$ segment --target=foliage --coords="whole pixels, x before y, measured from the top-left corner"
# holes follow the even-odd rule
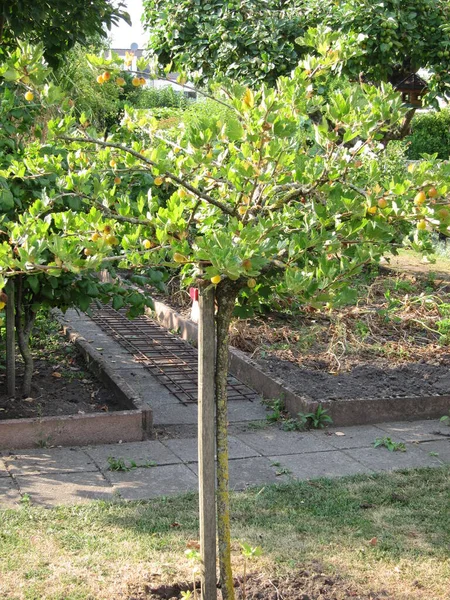
[[[406,452],[406,447],[405,443],[401,442],[395,442],[389,437],[384,437],[382,438],[376,438],[373,444],[374,448],[380,447],[384,447],[392,452],[397,451]]]
[[[446,108],[438,112],[429,112],[416,115],[412,122],[412,128],[411,135],[406,139],[409,143],[408,152],[408,157],[413,160],[419,160],[423,155],[436,154],[440,159],[447,160],[450,158],[450,109]]]
[[[320,429],[333,422],[331,417],[327,413],[327,409],[323,409],[322,405],[320,403],[314,412],[304,413],[299,413],[298,415],[300,423],[304,423],[307,428]]]
[[[138,100],[133,105],[139,108],[145,108],[149,109],[160,108],[177,108],[184,109],[192,102],[182,93],[175,90],[172,86],[169,85],[162,88],[146,88],[142,90]]]
[[[333,1],[299,0],[289,3],[278,0],[249,0],[245,2],[212,0],[206,4],[195,0],[145,0],[145,22],[150,36],[150,47],[157,61],[164,66],[171,63],[203,81],[219,75],[240,80],[248,84],[265,81],[273,86],[278,76],[288,73],[310,50],[305,38],[308,28],[324,25],[341,34],[355,33],[353,43],[360,49],[347,64],[347,72],[357,78],[361,72],[370,80],[396,82],[420,68],[425,68],[434,73],[431,82],[433,93],[447,94],[450,81],[448,70],[450,51],[449,9],[447,0],[414,0],[406,3],[398,0],[349,2],[338,3]]]
[[[127,3],[108,0],[58,0],[58,2],[49,2],[45,0],[26,0],[16,1],[2,0],[0,16],[0,59],[16,48],[19,40],[26,40],[32,44],[42,43],[44,47],[44,55],[49,64],[56,66],[64,54],[77,43],[85,45],[94,37],[106,38],[107,34],[105,26],[109,29],[123,19],[130,24],[129,15],[123,10]]]
[[[123,85],[119,86],[114,79],[106,82],[99,86],[96,81],[97,73],[87,59],[88,55],[103,50],[100,44],[85,48],[78,44],[64,55],[64,60],[55,73],[55,78],[58,84],[70,99],[75,111],[78,116],[84,113],[89,122],[98,130],[109,129],[114,125],[118,125],[124,113],[125,104],[139,106],[141,96],[146,92],[140,87],[133,87],[132,82],[133,75],[126,71],[121,71],[119,75],[124,79]]]

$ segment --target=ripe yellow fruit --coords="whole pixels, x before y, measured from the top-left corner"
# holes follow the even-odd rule
[[[6,305],[6,303],[2,301],[0,301],[0,310],[2,310]]]
[[[114,179],[114,184],[119,185],[121,182],[121,178],[118,176],[117,175]]]
[[[109,163],[110,167],[114,168],[114,166],[115,168],[117,164],[115,160],[113,159],[111,159]]]
[[[91,256],[93,254],[91,250],[89,248],[85,248],[83,252],[85,256]]]
[[[450,212],[446,208],[442,208],[438,210],[436,214],[441,221],[447,221],[450,216]]]
[[[98,75],[96,79],[97,83],[102,84],[104,83],[104,80],[103,75]]]
[[[242,267],[246,270],[250,270],[252,266],[252,263],[250,259],[246,259],[242,261]]]
[[[141,85],[140,80],[139,78],[135,77],[132,80],[132,85],[135,87],[139,87]]]
[[[437,197],[438,196],[438,192],[436,188],[435,187],[431,187],[428,191],[428,197],[433,198]]]
[[[24,96],[26,101],[30,102],[34,99],[34,95],[31,91],[27,91]]]
[[[145,249],[150,249],[154,246],[153,242],[147,239],[146,238],[143,242],[143,245]]]
[[[414,203],[416,206],[420,206],[424,204],[426,200],[426,196],[424,192],[422,191],[421,191],[417,193],[414,199]]]
[[[417,224],[417,229],[422,231],[426,229],[427,225],[425,220],[420,220]]]
[[[113,235],[109,235],[105,237],[105,240],[107,244],[113,246],[118,244],[118,239]]]
[[[111,74],[107,71],[106,71],[102,74],[103,80],[104,81],[109,81],[111,76]]]
[[[247,207],[245,206],[239,206],[238,209],[238,213],[241,215],[245,215],[247,211]]]
[[[377,206],[372,206],[368,208],[367,211],[370,215],[375,215],[377,211]]]
[[[99,240],[100,238],[100,234],[98,232],[94,232],[92,236],[91,235],[91,240],[95,242]]]
[[[154,184],[157,186],[159,186],[163,184],[164,180],[162,177],[159,176],[154,179]]]
[[[185,256],[181,254],[176,252],[173,256],[174,261],[178,263],[184,263],[188,262],[188,260]]]
[[[103,232],[107,234],[111,232],[112,229],[110,225],[105,225],[104,230],[103,228]]]
[[[141,77],[139,80],[139,82],[141,86],[145,85],[146,81],[144,77]]]
[[[211,282],[215,285],[219,284],[221,280],[221,276],[220,275],[216,275],[211,278]]]
[[[124,78],[122,77],[118,77],[116,80],[116,84],[119,86],[124,86],[126,82]]]
[[[381,209],[387,208],[388,204],[387,200],[383,197],[378,200],[378,207]]]
[[[256,280],[253,278],[249,278],[247,282],[247,286],[251,289],[255,287],[256,285]]]

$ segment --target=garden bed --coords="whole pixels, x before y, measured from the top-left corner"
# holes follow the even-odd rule
[[[152,426],[151,409],[141,404],[140,399],[113,369],[105,364],[100,354],[89,343],[66,326],[62,329],[57,320],[44,318],[38,325],[33,336],[32,351],[35,359],[32,389],[32,395],[24,397],[20,390],[23,365],[18,359],[16,398],[9,398],[6,392],[6,379],[4,372],[0,372],[0,449],[25,448],[35,446],[72,445],[110,443],[120,441],[138,441],[146,438]]]
[[[438,276],[433,274],[431,264],[412,272],[380,271],[379,275],[369,274],[355,282],[363,299],[355,306],[344,307],[332,312],[318,311],[310,307],[292,307],[281,302],[278,310],[253,319],[237,320],[232,324],[230,362],[232,372],[245,383],[253,387],[266,398],[283,398],[291,414],[314,411],[319,403],[326,407],[337,425],[361,424],[393,419],[435,418],[450,411],[450,305],[448,301],[449,281],[441,263]],[[195,340],[195,326],[189,321],[190,300],[186,292],[175,289],[168,298],[156,302],[156,314],[161,323],[172,330],[178,330],[185,339]]]

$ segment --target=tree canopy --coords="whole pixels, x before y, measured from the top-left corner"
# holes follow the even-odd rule
[[[124,10],[124,2],[115,3],[111,0],[44,0],[0,0],[0,57],[16,47],[19,39],[28,41],[33,44],[42,43],[44,47],[44,55],[48,63],[54,66],[59,62],[63,54],[74,46],[77,42],[84,44],[94,37],[107,37],[105,27],[109,29],[121,19],[129,21],[129,16]]]
[[[199,81],[205,82],[213,76],[236,78],[248,84],[265,81],[273,86],[277,77],[294,69],[299,60],[312,50],[301,40],[309,27],[326,26],[336,32],[357,34],[356,42],[359,52],[346,66],[349,75],[356,78],[362,73],[366,79],[376,82],[385,81],[396,83],[410,73],[422,68],[430,70],[434,75],[431,82],[431,89],[445,95],[450,91],[450,75],[448,71],[450,52],[449,0],[387,0],[380,2],[365,0],[339,3],[332,0],[295,0],[291,3],[280,0],[210,0],[206,3],[199,0],[144,0],[145,23],[149,33],[149,46],[161,65],[173,63],[175,67],[196,75]]]

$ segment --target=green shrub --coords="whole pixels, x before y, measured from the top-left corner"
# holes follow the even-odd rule
[[[424,153],[429,154],[437,154],[439,159],[448,160],[450,155],[450,109],[445,109],[438,112],[431,112],[417,115],[413,120],[412,125],[412,133],[408,138],[409,144],[408,157],[413,160],[417,160],[421,158]]]
[[[187,98],[183,93],[174,90],[171,86],[168,86],[160,89],[148,88],[143,89],[136,105],[139,108],[145,108],[149,109],[158,108],[186,108],[192,101]]]

